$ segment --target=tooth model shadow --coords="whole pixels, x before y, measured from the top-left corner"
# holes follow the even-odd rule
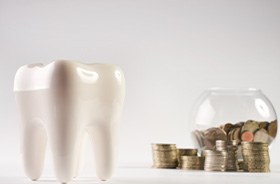
[[[119,67],[113,65],[99,64],[84,64],[76,62],[64,61],[56,61],[47,65],[39,64],[26,65],[19,68],[15,76],[14,89],[21,120],[21,141],[23,160],[25,173],[30,179],[35,180],[39,178],[42,172],[43,165],[47,140],[49,141],[53,157],[55,173],[58,181],[64,183],[70,182],[76,175],[78,171],[81,148],[85,132],[87,132],[94,148],[94,152],[97,175],[101,180],[106,180],[110,178],[116,165],[118,129],[119,122],[124,100],[125,92],[125,81],[123,73]]]

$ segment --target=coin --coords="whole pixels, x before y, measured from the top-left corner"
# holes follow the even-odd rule
[[[228,145],[238,146],[238,141],[236,140],[231,140],[233,141],[228,141]]]
[[[176,167],[180,169],[184,166],[183,163],[184,165],[184,161],[183,160],[181,160],[185,158],[181,156],[197,156],[197,154],[198,150],[193,148],[179,148],[181,149],[177,149],[177,155],[178,163],[178,167]]]
[[[154,164],[153,167],[156,168],[176,168],[177,166],[177,164],[164,164],[160,163],[162,164]]]
[[[176,150],[176,144],[165,144],[159,143],[161,144],[152,144],[152,149],[155,150],[163,150],[161,151],[170,150]]]
[[[225,170],[230,171],[236,171],[238,170],[237,153],[238,149],[237,142],[238,141],[234,140],[230,142],[229,142],[227,146],[228,159],[227,162],[227,169]]]
[[[226,141],[222,140],[216,140],[215,150],[216,149],[218,151],[222,151],[226,150]]]
[[[179,160],[180,160],[179,162],[181,163],[181,167],[180,167],[181,169],[194,170],[202,170],[204,165],[204,159],[203,157],[193,156],[180,156]]]
[[[269,122],[268,121],[264,121],[259,123],[259,128],[261,129],[262,128],[267,129]]]
[[[233,139],[233,134],[235,130],[235,128],[231,129],[227,135],[227,139],[228,141],[232,141]]]
[[[267,128],[267,129],[269,136],[272,136],[270,137],[275,138],[277,133],[277,120],[273,120],[275,121],[270,122]]]
[[[236,141],[240,142],[241,138],[240,139],[241,135],[240,137],[241,127],[236,127],[234,130],[233,135],[231,136],[233,136],[232,140],[236,140]]]
[[[267,143],[269,139],[269,137],[268,132],[263,128],[261,128],[255,132],[254,135],[254,142],[260,142]]]
[[[257,151],[262,150],[268,150],[268,145],[267,143],[257,142],[243,142],[241,143],[243,151],[244,149],[255,150],[259,150]]]
[[[251,120],[247,120],[249,121],[246,121],[242,127],[242,128],[241,132],[243,133],[244,131],[248,131],[253,133],[254,132],[259,128],[259,125],[257,121]]]
[[[236,127],[240,127],[244,126],[245,122],[239,122],[234,125]]]
[[[215,141],[218,140],[222,140],[227,141],[227,139],[226,132],[223,130],[219,128],[211,128],[207,129],[204,133],[204,145],[209,149],[213,149],[215,145]]]
[[[254,139],[254,134],[252,132],[245,130],[247,131],[242,132],[241,136],[241,140],[247,142],[252,142]]]
[[[216,140],[216,142],[215,146],[216,150],[204,150],[205,156],[204,170],[209,172],[210,171],[226,171],[228,154],[227,153],[225,146],[225,141],[223,140]]]
[[[189,148],[181,148],[177,149],[178,158],[180,156],[186,155],[187,156],[197,156],[198,149],[197,151],[197,149]]]
[[[234,125],[230,123],[227,123],[223,125],[219,128],[221,128],[223,130],[228,134],[230,130],[234,127]]]
[[[158,168],[176,168],[178,164],[177,155],[177,151],[176,144],[152,144],[153,165],[153,167]]]
[[[166,157],[173,156],[177,156],[177,154],[176,150],[170,150],[162,151],[154,150],[152,151],[155,155],[156,154],[159,156]]]
[[[268,145],[267,143],[257,142],[242,142],[242,153],[244,161],[243,164],[243,169],[248,172],[270,172],[269,166],[270,162],[270,159],[268,149]]]

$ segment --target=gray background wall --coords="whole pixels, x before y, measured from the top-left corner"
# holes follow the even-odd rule
[[[13,78],[17,68],[24,64],[41,62],[46,63],[59,59],[70,59],[85,62],[113,63],[122,67],[125,73],[127,84],[127,91],[126,102],[122,120],[120,140],[120,165],[134,165],[149,164],[151,160],[150,142],[176,142],[180,147],[191,146],[192,142],[188,137],[188,120],[192,105],[199,94],[206,88],[213,87],[237,87],[241,88],[252,87],[260,88],[272,101],[278,113],[280,113],[280,89],[279,85],[280,69],[280,1],[274,0],[237,0],[233,1],[223,0],[142,0],[135,1],[123,0],[115,1],[111,0],[99,1],[62,1],[0,0],[0,85],[1,110],[0,123],[0,168],[2,175],[18,173],[22,174],[19,153],[19,140],[18,121],[12,89],[13,85]],[[272,165],[280,164],[280,142],[278,138],[271,151]],[[85,155],[91,159],[90,147]],[[48,151],[47,161],[49,165],[50,156]]]

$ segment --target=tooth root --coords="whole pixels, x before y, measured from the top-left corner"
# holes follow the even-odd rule
[[[82,135],[82,137],[80,141],[79,140],[80,146],[78,147],[82,148],[78,150],[78,157],[76,159],[76,165],[74,174],[74,178],[76,178],[84,165],[84,160],[85,144],[86,133],[85,131]]]
[[[94,152],[97,176],[103,181],[108,180],[111,176],[116,166],[117,148],[117,131],[112,125],[116,124],[114,122],[100,122],[100,124],[98,124],[92,127],[88,130],[89,136],[91,140],[93,147]]]
[[[57,178],[61,183],[65,183],[70,182],[75,175],[77,164],[77,159],[79,155],[80,144],[78,142],[78,137],[80,136],[78,131],[75,131],[75,126],[66,126],[64,130],[63,130],[59,128],[61,130],[54,130],[50,131],[50,138],[51,148],[53,156],[53,160],[54,164],[55,174]]]
[[[27,92],[16,92],[15,94],[17,105],[20,114],[21,124],[20,122],[21,138],[21,147],[24,170],[27,176],[32,180],[37,180],[41,175],[44,163],[45,153],[47,141],[47,130],[44,125],[49,121],[48,116],[48,111],[46,107],[41,104],[48,104],[49,100],[46,94],[47,91],[39,92]],[[40,100],[40,104],[36,103]]]
[[[54,120],[49,124],[48,129],[49,136],[51,149],[53,156],[53,160],[54,164],[55,174],[59,182],[64,183],[70,182],[75,175],[76,168],[77,164],[77,158],[79,153],[80,147],[80,143],[79,141],[82,134],[82,128],[81,123],[77,123],[78,116],[73,106],[68,104],[73,102],[72,99],[67,96],[64,97],[60,96],[55,96],[56,100],[56,104],[55,113],[56,115]]]
[[[35,120],[36,121],[27,122],[23,124],[22,131],[22,149],[24,169],[27,176],[32,180],[37,180],[40,176],[41,175],[44,163],[46,145],[47,141],[47,137],[46,132],[43,126],[40,122]]]

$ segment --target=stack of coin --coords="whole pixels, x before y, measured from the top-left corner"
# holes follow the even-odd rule
[[[242,142],[242,153],[244,161],[244,171],[253,172],[270,172],[269,166],[270,162],[269,154],[268,149],[268,145],[267,143],[255,142],[254,143],[248,142]]]
[[[225,170],[230,171],[236,171],[238,170],[237,153],[238,150],[237,141],[235,140],[228,142],[227,148],[228,156],[227,165],[227,169]]]
[[[177,149],[177,155],[178,163],[178,167],[176,168],[180,169],[181,167],[181,162],[182,164],[181,157],[182,156],[197,156],[197,154],[198,150],[196,149],[187,149],[179,148],[181,149]]]
[[[222,140],[216,140],[215,143],[214,150],[205,150],[204,153],[206,158],[205,159],[204,171],[226,171],[227,162],[228,156],[226,148],[226,141]]]
[[[226,171],[227,157],[227,151],[223,151],[209,150],[205,150],[205,159],[204,170],[207,171]]]
[[[177,149],[175,144],[152,144],[153,163],[153,167],[158,168],[176,168],[178,164],[177,157]]]
[[[204,164],[204,157],[194,156],[180,156],[179,162],[180,164],[180,168],[186,170],[203,170]]]

